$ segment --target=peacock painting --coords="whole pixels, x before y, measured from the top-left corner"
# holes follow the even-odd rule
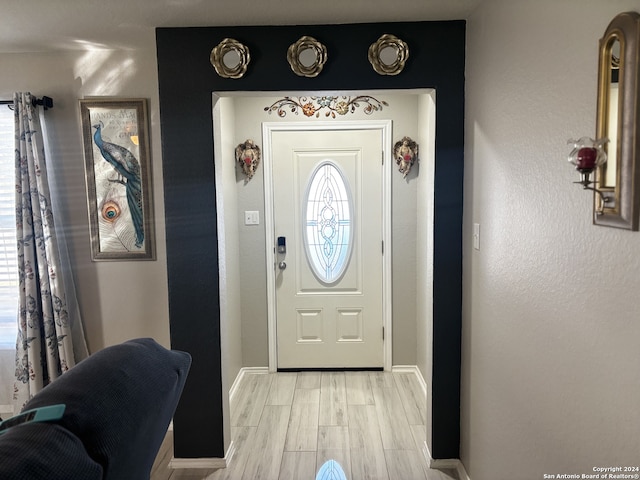
[[[128,250],[129,239],[130,237],[137,249],[142,248],[144,241],[144,223],[140,165],[139,161],[131,151],[123,146],[107,141],[103,136],[104,123],[100,122],[92,125],[95,130],[93,137],[95,145],[99,150],[102,157],[108,164],[96,165],[97,170],[111,170],[111,174],[107,171],[102,180],[102,185],[96,187],[101,189],[104,194],[100,201],[98,216],[100,223],[101,229],[109,232],[107,241],[118,243]]]

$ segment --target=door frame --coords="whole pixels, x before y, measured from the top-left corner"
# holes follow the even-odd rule
[[[385,371],[390,371],[392,366],[392,304],[391,205],[391,170],[389,166],[392,160],[392,120],[372,120],[371,121],[299,122],[262,122],[262,133],[263,153],[262,157],[264,177],[266,267],[267,275],[267,305],[269,372],[277,372],[276,292],[275,275],[276,264],[273,189],[273,172],[272,133],[277,132],[290,131],[294,132],[334,130],[380,130],[382,137],[382,160],[384,167],[382,177],[383,219],[382,238],[384,243],[382,276],[383,286],[383,326],[384,330],[383,347],[383,363]]]

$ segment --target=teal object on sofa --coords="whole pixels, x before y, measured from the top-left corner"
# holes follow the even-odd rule
[[[60,403],[67,404],[64,416],[55,422],[26,424],[13,427],[0,437],[0,479],[105,479],[112,480],[133,479],[148,479],[150,471],[182,392],[192,360],[188,353],[166,349],[150,338],[133,340],[101,350],[82,361],[36,395],[25,405],[24,410]]]

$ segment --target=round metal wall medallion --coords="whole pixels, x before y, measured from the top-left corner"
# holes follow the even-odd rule
[[[327,51],[325,46],[314,38],[309,36],[303,36],[296,42],[289,47],[287,53],[287,59],[292,69],[297,76],[312,77],[316,77],[322,70],[327,58]]]
[[[407,44],[392,34],[384,34],[375,42],[369,47],[368,56],[369,61],[377,73],[381,75],[397,75],[402,71],[409,56],[409,49]]]
[[[234,39],[230,38],[224,38],[212,51],[210,57],[210,61],[219,76],[226,78],[231,78],[235,79],[240,78],[245,74],[250,60],[250,55],[248,47]]]

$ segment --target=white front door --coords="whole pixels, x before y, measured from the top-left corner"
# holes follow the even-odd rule
[[[325,130],[300,131],[271,131],[271,142],[274,244],[276,248],[274,266],[276,301],[277,368],[340,368],[383,367],[383,132],[379,129],[352,129],[338,130],[333,127]]]

